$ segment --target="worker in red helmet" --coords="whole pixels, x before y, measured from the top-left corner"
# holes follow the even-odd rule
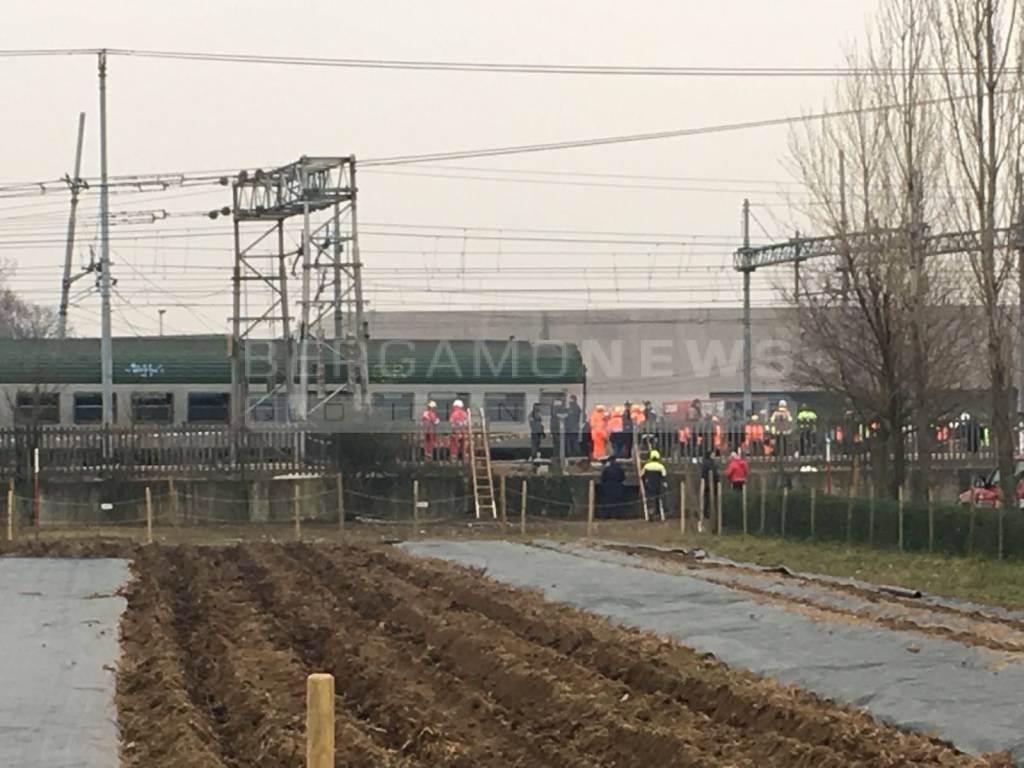
[[[469,423],[469,413],[466,409],[461,399],[457,399],[453,402],[449,417],[449,422],[451,429],[449,445],[451,461],[462,461],[466,460]]]
[[[422,437],[422,444],[424,460],[429,462],[433,460],[437,441],[437,426],[440,420],[436,410],[436,403],[433,401],[429,401],[421,416],[420,422]]]

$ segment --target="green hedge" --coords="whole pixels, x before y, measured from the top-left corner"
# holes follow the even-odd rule
[[[748,530],[749,534],[840,543],[846,542],[886,549],[898,549],[900,545],[900,516],[898,503],[887,499],[854,499],[817,493],[814,498],[813,537],[810,492],[801,489],[784,495],[781,490],[768,489],[765,493],[763,532],[761,517],[762,498],[758,489],[750,487],[748,495]],[[983,557],[998,557],[1000,549],[1000,510],[976,509],[972,549],[970,511],[962,506],[936,505],[933,510],[934,531],[931,549],[937,553],[963,556],[971,553]],[[905,504],[903,511],[903,551],[929,552],[929,512],[926,504]],[[1002,516],[1002,553],[1005,558],[1024,559],[1024,514],[1013,509]],[[738,532],[743,530],[742,495],[726,489],[723,499],[723,524],[727,532]]]

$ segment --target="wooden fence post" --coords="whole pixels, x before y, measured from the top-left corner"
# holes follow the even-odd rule
[[[180,526],[181,522],[180,510],[178,504],[178,497],[174,477],[168,479],[168,492],[170,503],[170,516],[175,526]]]
[[[417,537],[419,525],[419,479],[413,479],[412,498],[412,530],[413,538]]]
[[[709,492],[706,479],[702,477],[700,483],[700,493],[698,503],[698,531],[703,533],[703,524],[706,505],[706,496]],[[708,506],[710,503],[710,499],[707,499]]]
[[[527,482],[524,478],[521,483],[521,494],[520,517],[520,533],[522,537],[525,537],[527,532]]]
[[[343,475],[339,472],[336,476],[337,508],[338,522],[338,532],[343,535],[345,531],[345,519],[344,498]]]
[[[781,538],[785,539],[786,529],[786,523],[789,489],[788,485],[784,485],[781,509],[780,524],[780,528]]]
[[[680,511],[680,534],[685,537],[686,531],[686,507],[685,480],[681,480],[679,487]]]
[[[301,499],[301,491],[299,481],[295,480],[293,483],[293,514],[294,536],[296,541],[301,540],[301,513],[300,509]]]
[[[507,509],[507,476],[503,474],[499,475],[500,481],[499,489],[500,493],[500,511],[502,526],[506,528],[508,524]]]
[[[16,509],[15,504],[16,500],[15,495],[14,481],[10,480],[8,485],[7,500],[7,541],[13,541],[15,536],[15,529]]]
[[[742,528],[744,537],[748,535],[748,502],[747,483],[744,482],[741,489],[742,499],[741,497],[742,513]]]
[[[146,544],[153,544],[153,513],[151,488],[147,485],[145,489],[146,529]]]
[[[764,536],[766,525],[766,477],[763,473],[761,476],[760,489],[760,511],[759,534]]]
[[[306,714],[306,768],[333,768],[335,763],[335,679],[331,674],[318,673],[309,675],[307,679]]]
[[[927,490],[928,533],[928,549],[931,554],[934,550],[935,540],[935,513],[933,496],[933,492],[931,486]]]
[[[973,485],[970,490],[970,503],[969,526],[967,548],[968,556],[973,556],[975,549],[976,525],[977,506]]]
[[[875,518],[875,488],[874,481],[872,480],[869,487],[869,501],[868,540],[869,546],[873,546],[874,542]]]
[[[902,483],[898,486],[898,548],[900,552],[904,552],[904,487]]]
[[[813,540],[816,536],[816,486],[812,485],[810,491],[810,538]]]
[[[723,533],[723,511],[722,507],[723,503],[723,485],[720,479],[717,483],[712,483],[716,490],[716,535],[720,537]]]
[[[595,484],[592,478],[588,483],[588,496],[587,519],[586,538],[591,539],[593,534],[594,518],[595,494]]]

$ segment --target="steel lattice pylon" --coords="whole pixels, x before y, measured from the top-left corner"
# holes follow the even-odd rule
[[[354,157],[302,157],[297,162],[271,170],[242,171],[232,180],[234,243],[232,343],[233,423],[239,427],[258,422],[308,422],[323,418],[332,405],[357,401],[360,408],[365,404],[367,389],[366,338],[357,219],[356,163]],[[288,289],[298,279],[300,290]]]

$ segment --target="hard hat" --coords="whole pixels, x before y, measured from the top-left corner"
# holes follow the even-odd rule
[[[963,421],[968,420],[970,419],[970,415],[969,413],[965,411],[960,415],[960,419]]]
[[[435,401],[432,400],[427,403],[428,408],[432,408],[432,409],[437,407],[437,405]]]
[[[613,413],[618,414],[622,414],[626,411],[625,410],[624,406],[620,405],[616,405],[613,410]]]
[[[605,412],[606,410],[605,406],[600,404],[595,407],[595,411],[600,412]]]
[[[657,450],[652,450],[649,455],[649,459],[653,461],[660,460],[661,456],[660,452]]]
[[[461,400],[462,399],[456,399],[453,403],[453,407],[457,407],[461,408],[465,406]]]
[[[779,401],[779,408],[783,408],[787,407],[787,402],[784,398]]]
[[[635,403],[630,406],[630,410],[633,411],[638,411],[642,410],[642,407],[639,403]]]

